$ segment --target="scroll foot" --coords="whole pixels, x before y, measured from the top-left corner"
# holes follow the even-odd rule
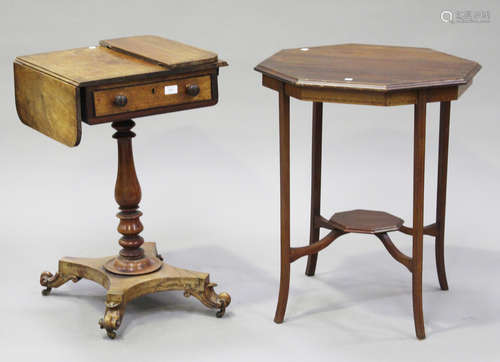
[[[219,296],[220,301],[221,305],[219,309],[216,313],[216,317],[218,318],[222,318],[224,316],[226,307],[230,303],[231,299],[231,298],[228,293],[224,292],[222,292]]]
[[[116,330],[120,327],[122,318],[123,317],[122,313],[122,309],[120,304],[112,302],[106,302],[106,309],[104,317],[99,320],[99,325],[101,329],[105,329],[108,337],[113,340],[116,336]]]
[[[46,287],[42,292],[42,295],[47,296],[51,293],[52,288],[56,288],[71,280],[75,283],[79,281],[81,278],[75,275],[63,275],[58,272],[54,275],[47,271],[41,272],[40,281],[41,286]]]
[[[214,283],[206,283],[203,291],[197,291],[187,287],[184,292],[185,297],[193,296],[206,306],[210,308],[217,308],[216,317],[221,318],[225,313],[226,308],[228,307],[231,301],[231,298],[229,294],[225,292],[218,294],[214,291],[214,287],[218,285]]]

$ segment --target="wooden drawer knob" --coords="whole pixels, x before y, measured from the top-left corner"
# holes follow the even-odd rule
[[[186,86],[186,93],[191,96],[195,96],[199,94],[200,92],[200,87],[196,84],[190,84]]]
[[[117,106],[122,107],[126,105],[128,100],[127,101],[127,97],[123,95],[117,95],[115,98],[113,103]]]

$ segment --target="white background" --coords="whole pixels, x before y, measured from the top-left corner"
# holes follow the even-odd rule
[[[499,5],[493,1],[251,1],[83,1],[3,1],[0,17],[0,96],[3,114],[0,132],[1,198],[0,221],[2,240],[0,323],[0,349],[4,361],[126,361],[130,360],[213,361],[366,361],[498,361],[498,342],[500,335],[498,212],[500,167],[498,133]],[[424,311],[427,339],[419,342],[414,336],[410,274],[387,254],[377,238],[348,234],[320,254],[315,278],[304,276],[305,257],[292,265],[291,288],[285,324],[273,324],[279,277],[279,195],[277,94],[261,86],[261,77],[252,68],[279,49],[350,42],[428,47],[478,61],[483,67],[462,99],[452,103],[446,236],[446,262],[450,291],[439,291],[435,269],[432,239],[426,237],[424,261]],[[117,209],[113,196],[116,167],[116,147],[109,124],[84,128],[81,146],[71,150],[21,124],[15,110],[12,65],[15,56],[94,45],[102,39],[141,34],[155,34],[217,52],[231,66],[221,69],[219,88],[220,102],[214,107],[138,119],[134,144],[136,165],[143,190],[144,238],[156,242],[170,264],[209,272],[219,291],[228,290],[234,299],[223,320],[195,300],[175,291],[146,296],[129,303],[118,337],[112,341],[96,326],[104,311],[104,289],[88,281],[66,284],[47,297],[40,296],[39,275],[42,270],[56,271],[60,256],[106,256],[118,252]],[[376,107],[329,104],[324,106],[324,143],[322,212],[327,218],[336,211],[358,208],[385,210],[405,219],[411,226],[413,107]],[[310,173],[311,104],[291,99],[292,148],[292,245],[303,245],[308,241]],[[428,106],[425,223],[434,222],[439,104]],[[443,10],[490,10],[490,24],[444,24],[439,17]],[[412,240],[403,234],[393,234],[397,246],[409,253]]]

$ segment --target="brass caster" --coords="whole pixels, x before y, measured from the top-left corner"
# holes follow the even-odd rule
[[[41,292],[43,296],[47,296],[51,293],[52,288],[47,285],[50,285],[48,284],[53,282],[59,277],[59,273],[56,273],[55,277],[51,272],[45,271],[41,273],[40,278],[40,283],[41,285],[47,287],[41,291],[43,292]]]
[[[102,329],[106,329],[107,336],[111,339],[114,339],[116,337],[116,333],[113,329],[107,328],[104,325],[104,320],[102,317],[99,321],[100,328]]]
[[[218,297],[220,300],[220,309],[216,312],[216,316],[217,318],[221,318],[224,316],[226,308],[230,303],[231,302],[231,298],[229,294],[225,292],[222,292]]]
[[[222,318],[224,316],[225,312],[225,302],[223,301],[222,300],[221,305],[220,309],[216,312],[216,317],[218,318]]]

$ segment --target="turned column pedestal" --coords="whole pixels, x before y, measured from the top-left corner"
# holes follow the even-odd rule
[[[112,123],[112,127],[117,131],[113,136],[118,141],[118,171],[115,192],[115,198],[121,210],[117,215],[120,220],[117,230],[123,235],[118,242],[122,248],[117,256],[101,258],[62,258],[59,262],[59,271],[54,275],[49,272],[42,272],[40,279],[41,286],[47,287],[41,293],[48,296],[52,288],[56,288],[69,281],[77,282],[82,278],[93,280],[107,289],[105,315],[99,322],[100,327],[106,330],[108,337],[114,338],[122,320],[127,302],[135,298],[146,294],[170,290],[183,290],[185,297],[194,296],[208,307],[218,309],[216,316],[222,317],[231,300],[228,293],[217,294],[214,290],[216,284],[210,282],[208,274],[176,268],[163,262],[156,249],[156,243],[145,243],[140,234],[143,228],[140,218],[143,214],[138,209],[141,198],[141,190],[137,177],[134,164],[131,139],[136,135],[131,131],[135,124],[131,119]]]
[[[124,275],[138,275],[150,273],[157,270],[161,267],[161,262],[157,257],[145,255],[144,251],[141,247],[145,240],[139,235],[143,230],[143,226],[140,220],[142,213],[138,209],[141,198],[141,188],[136,174],[133,156],[132,145],[132,139],[136,134],[130,130],[136,125],[131,119],[126,121],[113,122],[112,127],[118,131],[112,137],[117,139],[118,147],[118,170],[115,191],[115,198],[119,206],[120,212],[116,215],[120,220],[117,231],[123,235],[118,242],[122,248],[117,257],[111,260],[104,266],[107,271],[117,274]]]

